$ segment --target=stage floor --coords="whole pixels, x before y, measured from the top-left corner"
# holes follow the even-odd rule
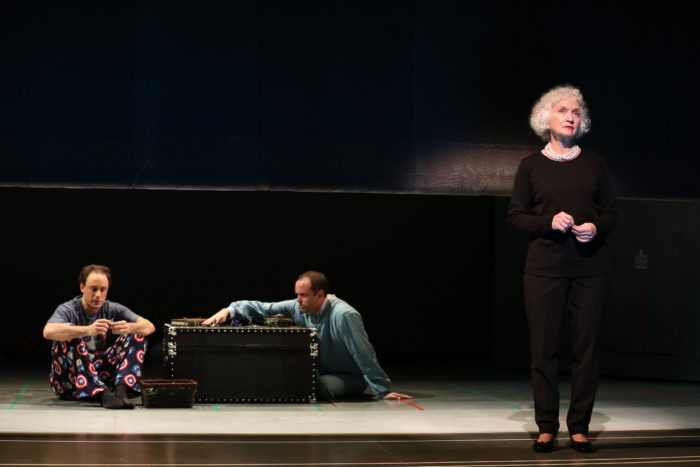
[[[674,464],[700,465],[700,383],[670,382],[603,377],[591,425],[597,453],[583,456],[566,447],[566,434],[562,431],[558,450],[548,454],[535,454],[529,449],[536,429],[533,419],[529,382],[526,373],[484,372],[474,376],[453,378],[433,374],[422,377],[395,377],[395,390],[415,395],[412,401],[376,401],[366,398],[328,403],[283,405],[197,404],[192,409],[147,409],[139,405],[133,410],[107,411],[96,404],[58,401],[48,386],[46,372],[37,369],[22,373],[4,371],[0,381],[0,465],[27,465],[221,465],[421,465],[515,466],[532,465],[669,465]],[[567,406],[568,381],[562,380],[562,424]]]
[[[561,443],[554,452],[539,455],[531,451],[532,440],[525,433],[505,434],[327,436],[158,435],[0,435],[0,466],[276,466],[467,466],[471,467],[623,465],[627,466],[700,465],[700,430],[602,433],[594,440],[598,450],[591,454],[579,454]]]

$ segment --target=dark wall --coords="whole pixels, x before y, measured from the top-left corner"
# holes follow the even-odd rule
[[[610,253],[611,270],[608,303],[603,323],[602,369],[606,374],[700,381],[700,237],[695,233],[700,226],[700,201],[682,201],[625,199],[618,201],[619,221],[615,230],[606,240]],[[527,323],[523,306],[522,273],[524,265],[527,237],[505,230],[505,220],[508,198],[494,198],[494,226],[493,231],[494,253],[494,363],[500,367],[528,368],[529,362]],[[561,368],[568,371],[571,360],[570,338],[562,340]]]
[[[2,354],[33,353],[36,358],[47,358],[48,343],[41,338],[42,327],[57,305],[79,294],[77,276],[81,266],[91,263],[107,264],[114,270],[110,297],[152,320],[159,328],[172,317],[207,317],[236,299],[282,300],[292,298],[295,276],[308,269],[324,270],[332,280],[332,291],[359,309],[379,356],[457,354],[470,359],[488,359],[491,352],[490,239],[490,197],[458,197],[258,192],[13,189],[0,189],[6,224],[0,232],[4,269],[8,276],[0,289],[0,302],[19,331],[4,339]]]
[[[507,194],[510,187],[501,174],[512,172],[520,157],[540,144],[526,125],[530,107],[538,95],[553,85],[568,82],[581,86],[593,112],[593,131],[583,144],[607,155],[620,193],[630,196],[697,197],[700,192],[692,176],[698,165],[694,152],[694,66],[698,51],[691,7],[673,3],[662,8],[617,2],[563,6],[561,2],[367,1],[127,1],[115,3],[27,1],[6,5],[0,22],[3,72],[0,76],[3,110],[0,114],[0,183],[15,186],[221,187],[475,194]],[[500,157],[512,147],[518,148],[514,157]]]
[[[292,298],[294,277],[311,268],[326,271],[333,281],[332,291],[361,311],[380,358],[397,357],[457,358],[465,365],[482,364],[525,369],[529,364],[527,324],[522,302],[522,279],[527,237],[505,230],[506,197],[485,197],[279,192],[18,189],[0,188],[5,224],[0,234],[6,278],[0,291],[0,300],[16,332],[7,335],[0,348],[0,360],[22,357],[46,360],[48,343],[40,338],[42,326],[58,304],[78,294],[77,273],[82,265],[93,262],[109,264],[115,273],[110,298],[125,304],[154,321],[160,330],[151,341],[158,342],[163,323],[180,316],[208,316],[234,299],[282,300]],[[608,374],[700,381],[700,243],[695,233],[700,227],[700,204],[696,201],[624,200],[619,200],[620,222],[607,240],[611,255],[611,289],[604,327],[603,370]],[[565,337],[562,352],[562,369],[567,370],[571,353]],[[683,219],[684,223],[669,223],[668,219]]]

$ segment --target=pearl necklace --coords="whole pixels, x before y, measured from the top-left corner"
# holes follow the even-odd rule
[[[542,152],[546,157],[554,161],[561,162],[570,161],[576,158],[580,154],[581,148],[577,145],[574,146],[569,153],[565,154],[560,154],[554,151],[551,147],[550,142],[543,148]]]

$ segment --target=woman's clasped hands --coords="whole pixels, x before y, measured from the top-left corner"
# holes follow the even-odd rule
[[[572,216],[563,211],[562,211],[552,217],[552,223],[551,225],[553,230],[558,230],[563,233],[565,233],[570,230],[574,235],[577,241],[584,243],[590,242],[595,236],[597,232],[596,226],[593,223],[587,222],[580,225],[576,225]]]

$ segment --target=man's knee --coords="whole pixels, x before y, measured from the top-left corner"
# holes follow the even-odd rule
[[[367,385],[362,376],[347,374],[332,374],[323,374],[319,376],[319,385],[326,390],[330,392],[332,396],[337,397],[352,396],[361,394],[366,389]]]

